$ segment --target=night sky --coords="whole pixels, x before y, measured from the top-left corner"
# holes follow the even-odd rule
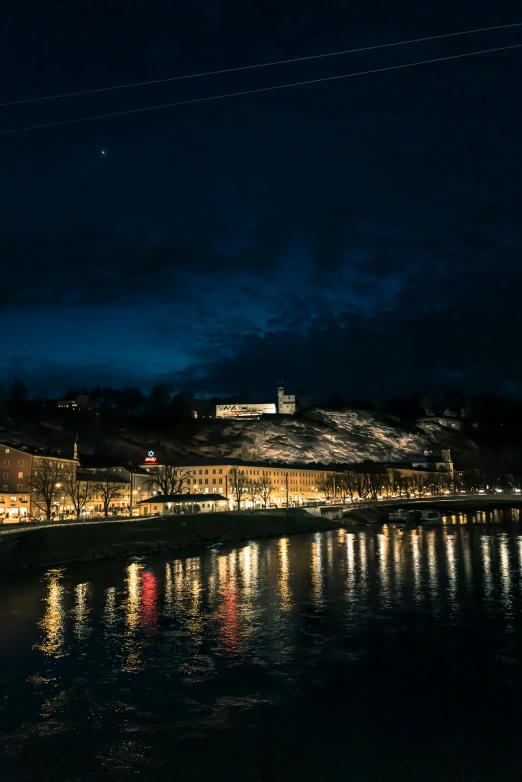
[[[454,388],[517,392],[521,388],[522,280],[522,48],[460,60],[212,102],[0,136],[1,376],[21,375],[34,392],[60,393],[71,386],[171,384],[203,394],[249,393],[272,397],[278,379],[297,395],[327,391],[377,398],[395,393]],[[169,77],[521,21],[520,3],[501,0],[392,2],[323,0],[319,2],[172,0],[22,0],[4,7],[0,39],[1,102]],[[59,100],[0,108],[0,130],[353,72],[522,42],[522,27],[319,60]]]

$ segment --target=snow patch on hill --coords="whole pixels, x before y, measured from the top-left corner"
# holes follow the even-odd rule
[[[190,459],[189,455],[214,457],[221,456],[263,461],[341,463],[354,463],[369,459],[375,461],[402,460],[427,450],[436,451],[448,446],[457,454],[474,447],[472,443],[462,437],[459,422],[442,419],[424,419],[419,422],[414,432],[408,433],[393,421],[367,411],[352,410],[334,411],[315,409],[300,417],[267,416],[257,421],[240,420],[223,422],[211,421],[203,426],[185,445],[185,458]]]

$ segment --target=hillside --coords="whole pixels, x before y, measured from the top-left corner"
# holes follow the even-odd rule
[[[337,412],[319,409],[314,409],[301,416],[291,417],[270,416],[256,421],[203,422],[199,429],[186,444],[187,451],[199,456],[226,456],[263,461],[290,461],[332,463],[359,462],[366,459],[377,461],[399,460],[424,451],[450,447],[455,453],[462,454],[474,448],[473,444],[462,437],[459,423],[454,419],[425,419],[419,423],[414,433],[409,434],[393,421],[365,411],[347,410]]]
[[[462,435],[460,422],[454,418],[426,418],[419,420],[413,432],[407,432],[395,419],[371,412],[350,409],[338,411],[314,408],[295,416],[267,416],[257,421],[208,419],[193,420],[178,424],[155,426],[138,421],[115,427],[113,422],[97,424],[84,418],[79,426],[72,426],[74,422],[56,419],[15,425],[10,421],[0,429],[0,439],[14,444],[58,448],[66,455],[70,452],[78,428],[80,455],[102,454],[125,461],[140,462],[149,449],[155,450],[159,458],[182,462],[193,458],[230,457],[262,461],[289,461],[332,463],[353,463],[368,459],[376,461],[401,460],[424,451],[450,447],[455,458],[465,459],[476,451],[476,445]]]

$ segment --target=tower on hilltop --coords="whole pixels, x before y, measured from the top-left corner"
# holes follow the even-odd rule
[[[296,406],[295,395],[285,395],[283,383],[280,383],[277,390],[277,408],[279,414],[294,415],[296,410]]]

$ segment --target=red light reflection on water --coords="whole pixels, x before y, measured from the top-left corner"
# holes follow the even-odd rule
[[[227,584],[225,590],[225,594],[223,618],[222,630],[224,638],[224,645],[227,652],[236,652],[239,650],[238,643],[238,633],[239,627],[237,597],[237,590],[235,582],[231,580]]]
[[[142,570],[142,581],[141,621],[142,626],[144,630],[150,633],[154,633],[157,629],[157,579],[153,572]]]

